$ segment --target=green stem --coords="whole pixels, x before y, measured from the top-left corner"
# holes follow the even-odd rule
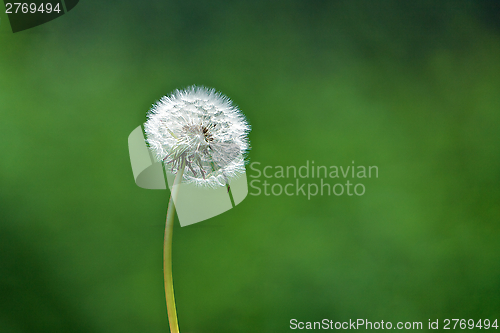
[[[180,183],[181,183],[185,165],[183,161],[178,171],[171,189],[171,194],[168,206],[166,220],[164,243],[163,261],[164,275],[165,290],[167,310],[170,328],[170,333],[179,333],[178,323],[175,303],[174,294],[172,272],[172,238],[175,213],[175,207],[174,203],[177,197]]]

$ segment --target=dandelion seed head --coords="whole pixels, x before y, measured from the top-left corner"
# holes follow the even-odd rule
[[[159,101],[154,104],[147,114],[147,120],[144,126],[149,148],[158,161],[162,161],[169,167],[171,172],[176,173],[183,163],[185,167],[183,177],[186,182],[211,187],[226,186],[229,178],[236,177],[245,171],[245,156],[249,148],[248,135],[250,127],[241,111],[232,102],[229,98],[211,88],[192,86],[184,90],[177,90],[170,95],[162,97]]]

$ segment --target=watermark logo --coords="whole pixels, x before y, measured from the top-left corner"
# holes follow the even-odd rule
[[[52,0],[31,0],[23,2],[15,2],[8,0],[4,0],[4,13],[7,14],[8,19],[12,32],[14,33],[35,27],[48,22],[65,14],[74,8],[78,4],[79,0],[60,0],[56,1]]]
[[[245,172],[236,178],[228,178],[227,181],[231,190],[229,191],[227,187],[222,187],[214,188],[197,186],[192,183],[183,183],[179,184],[179,190],[174,202],[181,226],[187,226],[205,220],[223,213],[239,204],[244,200],[248,193],[247,180]],[[152,155],[146,144],[143,133],[142,127],[138,126],[129,136],[128,141],[129,151],[133,174],[136,184],[140,187],[147,189],[166,189],[166,182],[171,192],[175,176],[168,167],[163,168],[163,164],[155,159]],[[221,163],[225,161],[218,161]]]

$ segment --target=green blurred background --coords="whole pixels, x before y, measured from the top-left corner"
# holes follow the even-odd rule
[[[174,281],[181,332],[288,332],[292,317],[300,321],[366,319],[373,321],[422,321],[450,318],[500,319],[500,12],[497,1],[206,1],[81,1],[71,12],[44,25],[14,34],[8,31],[3,13],[0,31],[0,333],[35,332],[168,332],[162,272],[162,240],[168,192],[142,189],[135,185],[128,156],[127,137],[143,121],[151,104],[174,89],[196,84],[214,87],[230,97],[243,110],[252,126],[250,161],[270,165],[304,165],[308,159],[318,165],[378,165],[380,178],[365,180],[365,196],[316,196],[309,201],[303,196],[251,196],[227,213],[188,227],[175,226],[173,250]]]

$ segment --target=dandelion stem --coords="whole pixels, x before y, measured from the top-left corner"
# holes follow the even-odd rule
[[[167,309],[169,324],[171,333],[179,333],[178,322],[175,303],[172,273],[172,238],[175,213],[175,208],[174,201],[176,201],[180,184],[183,176],[185,165],[185,161],[183,160],[177,173],[171,189],[171,194],[168,206],[166,220],[164,243],[163,261],[165,290]]]

